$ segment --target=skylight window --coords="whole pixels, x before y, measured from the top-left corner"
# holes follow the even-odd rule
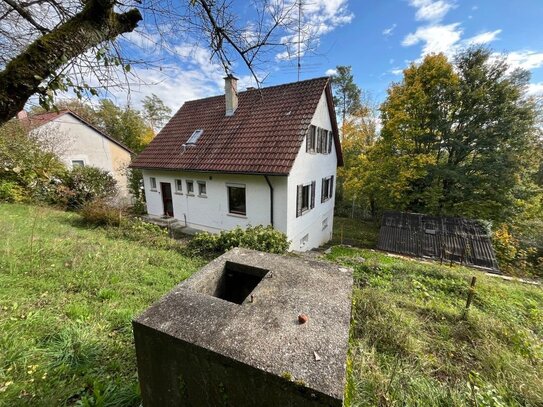
[[[198,129],[194,131],[188,140],[186,144],[195,144],[201,136],[203,133],[203,129]]]

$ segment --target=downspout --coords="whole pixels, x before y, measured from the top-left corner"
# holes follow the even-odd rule
[[[272,227],[274,227],[274,218],[273,214],[274,214],[273,210],[274,196],[273,191],[273,187],[267,175],[264,175],[265,178],[268,184],[270,191],[270,222]]]

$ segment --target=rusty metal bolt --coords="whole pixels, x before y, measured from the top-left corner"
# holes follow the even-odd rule
[[[298,319],[299,324],[303,324],[307,322],[309,318],[308,317],[306,314],[299,314]]]

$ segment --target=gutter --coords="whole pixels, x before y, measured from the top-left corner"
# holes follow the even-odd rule
[[[270,190],[270,222],[273,229],[274,226],[274,217],[273,206],[274,200],[273,187],[268,177],[268,175],[264,175],[264,179],[265,178]]]

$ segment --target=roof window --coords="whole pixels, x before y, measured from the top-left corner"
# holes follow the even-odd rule
[[[186,143],[187,144],[195,144],[201,136],[203,133],[203,129],[198,129],[194,131]]]

